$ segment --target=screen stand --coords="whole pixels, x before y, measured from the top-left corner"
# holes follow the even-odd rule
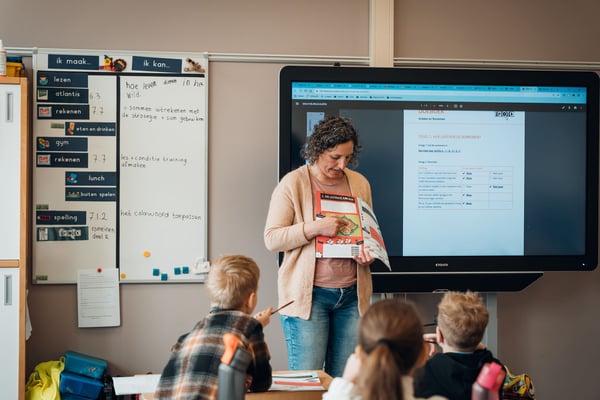
[[[486,304],[486,308],[488,309],[489,317],[487,328],[483,338],[483,342],[486,347],[490,350],[495,357],[498,357],[498,332],[497,309],[497,293],[486,293],[482,296]]]

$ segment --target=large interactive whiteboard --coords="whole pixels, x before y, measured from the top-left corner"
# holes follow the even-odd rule
[[[34,283],[76,283],[78,270],[119,267],[120,283],[202,281],[199,268],[207,258],[207,76],[208,60],[206,54],[140,53],[107,51],[38,49],[34,55],[34,97],[33,132],[34,142],[33,191],[32,277]]]

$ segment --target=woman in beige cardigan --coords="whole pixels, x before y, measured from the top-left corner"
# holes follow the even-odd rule
[[[317,191],[360,197],[372,207],[370,183],[358,172],[347,169],[347,165],[356,165],[356,158],[360,150],[357,132],[349,121],[340,117],[327,117],[319,123],[307,140],[303,155],[307,163],[283,177],[272,193],[264,234],[265,245],[269,250],[285,253],[278,274],[278,292],[280,305],[294,299],[292,304],[281,311],[281,321],[287,345],[289,368],[293,370],[310,370],[323,369],[332,376],[341,376],[346,360],[353,351],[357,340],[357,329],[360,316],[369,306],[372,289],[372,285],[369,265],[374,261],[367,251],[353,258],[316,258],[315,236],[335,236],[341,227],[342,220],[334,215],[316,219],[314,208],[314,196]]]

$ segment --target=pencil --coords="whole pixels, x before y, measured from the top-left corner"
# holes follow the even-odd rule
[[[294,300],[292,300],[287,303],[273,310],[270,315],[272,315],[276,313],[282,309],[288,306],[294,302]]]

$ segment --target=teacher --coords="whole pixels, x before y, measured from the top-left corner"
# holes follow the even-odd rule
[[[308,162],[284,176],[272,192],[264,233],[265,246],[270,250],[284,253],[283,260],[278,271],[278,285],[279,305],[294,300],[292,304],[281,311],[281,320],[287,348],[289,368],[293,370],[312,370],[323,369],[333,377],[341,376],[347,359],[352,354],[357,343],[357,331],[359,319],[369,306],[372,292],[372,283],[369,265],[374,261],[366,251],[353,258],[316,258],[315,236],[336,236],[342,224],[341,218],[330,216],[317,219],[315,213],[315,193],[318,191],[359,197],[372,207],[371,189],[368,180],[362,175],[345,167],[357,165],[357,157],[361,149],[356,131],[350,121],[342,117],[330,116],[318,123],[302,151],[302,156]]]

